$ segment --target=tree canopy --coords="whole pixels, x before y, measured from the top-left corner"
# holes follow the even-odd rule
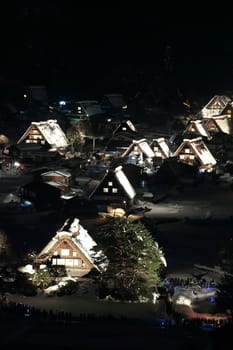
[[[96,242],[97,242],[96,251],[102,251],[107,260],[106,267],[98,277],[100,292],[100,297],[105,297],[108,295],[118,300],[131,301],[139,301],[143,298],[151,300],[153,296],[153,289],[161,283],[160,273],[166,262],[162,250],[142,222],[135,222],[126,217],[108,217],[100,226],[97,233]],[[96,263],[99,265],[104,262],[97,259]]]
[[[66,134],[67,137],[71,146],[72,146],[74,151],[77,151],[82,152],[84,143],[84,141],[80,133],[80,131],[78,125],[77,123],[77,125],[73,125],[68,128]]]

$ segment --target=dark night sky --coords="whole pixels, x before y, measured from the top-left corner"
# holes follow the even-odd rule
[[[134,84],[135,77],[144,76],[148,79],[161,72],[164,68],[164,59],[169,54],[173,64],[175,79],[184,84],[191,86],[206,85],[211,84],[230,88],[233,72],[233,23],[220,13],[203,13],[203,9],[197,8],[193,9],[189,3],[187,7],[173,8],[166,2],[164,9],[151,7],[135,8],[96,6],[80,7],[76,1],[9,1],[0,14],[1,24],[1,39],[0,76],[7,78],[16,79],[35,84],[44,83],[57,91],[61,87],[70,90],[93,92],[99,89],[121,89],[125,80],[130,81]]]

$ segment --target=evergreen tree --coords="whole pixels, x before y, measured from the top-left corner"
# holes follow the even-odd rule
[[[152,295],[153,287],[161,284],[160,273],[165,261],[163,253],[158,244],[146,228],[143,223],[132,221],[126,217],[108,217],[105,221],[99,228],[96,239],[97,245],[95,250],[103,252],[102,257],[105,256],[107,260],[106,266],[97,278],[99,283],[101,298],[109,295],[118,300],[130,301],[139,301],[143,298],[152,299]],[[99,253],[99,259],[96,258],[96,263],[100,266],[102,262]]]
[[[80,135],[80,130],[78,124],[77,125],[73,125],[68,128],[66,134],[67,138],[72,149],[72,151],[78,152],[82,152],[83,150],[84,140],[81,134]]]
[[[103,114],[98,114],[94,115],[88,119],[84,119],[78,124],[80,132],[85,138],[89,138],[92,139],[92,152],[96,151],[95,150],[96,144],[96,140],[98,139],[102,139],[106,137],[108,137],[112,134],[112,130],[108,122],[107,121],[107,117]]]

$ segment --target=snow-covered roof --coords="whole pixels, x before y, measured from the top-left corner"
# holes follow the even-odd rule
[[[38,257],[49,255],[53,248],[61,240],[65,237],[70,239],[85,256],[88,260],[94,264],[94,258],[97,253],[92,250],[96,243],[80,223],[80,221],[77,217],[73,219],[67,219],[63,225],[56,233],[56,234],[48,243],[42,250],[39,254]]]
[[[187,126],[185,132],[191,132],[196,133],[204,137],[210,138],[210,136],[208,132],[205,127],[204,122],[205,121],[198,119],[200,120],[191,120]]]
[[[232,134],[232,128],[229,119],[227,115],[222,115],[220,116],[214,116],[209,118],[205,118],[205,121],[204,121],[206,129],[209,130],[209,126],[211,129],[211,124],[214,123],[219,131],[225,133],[229,135]]]
[[[136,133],[137,131],[133,123],[129,120],[125,120],[121,122],[116,128],[113,133],[114,134],[121,132],[129,132]]]
[[[129,181],[127,177],[123,171],[122,168],[122,166],[118,166],[114,171],[116,178],[125,190],[129,197],[129,198],[133,199],[135,197],[136,193],[133,187]]]
[[[124,172],[122,165],[118,166],[113,169],[108,169],[102,180],[96,185],[94,189],[89,196],[89,198],[90,198],[94,197],[97,192],[99,196],[102,191],[100,190],[104,187],[110,191],[105,192],[104,194],[104,198],[114,196],[115,198],[120,195],[119,194],[120,191],[113,192],[113,189],[119,188],[123,189],[124,193],[126,193],[130,199],[133,199],[136,195],[134,188],[131,184]]]
[[[174,156],[178,156],[183,150],[186,146],[190,147],[193,151],[193,152],[203,165],[216,165],[216,160],[205,144],[202,138],[198,137],[199,138],[189,139],[183,139],[183,141],[181,144],[174,153]]]
[[[20,197],[13,193],[0,193],[0,203],[20,203],[21,200]]]
[[[97,245],[96,244],[96,243],[88,233],[89,232],[85,229],[83,227],[80,223],[80,221],[78,218],[74,218],[72,222],[70,224],[68,231],[64,230],[65,227],[67,227],[67,223],[69,223],[69,219],[67,220],[66,221],[59,231],[57,231],[57,235],[58,237],[63,234],[67,234],[68,233],[71,237],[72,235],[72,239],[83,253],[87,256],[89,260],[93,262],[93,253],[92,248]],[[78,235],[75,234],[78,232]]]
[[[160,137],[160,138],[153,139],[152,143],[150,147],[153,148],[157,143],[158,147],[162,150],[164,156],[166,157],[170,157],[172,154],[171,150],[170,150],[168,145],[164,137]]]
[[[202,107],[201,114],[203,118],[212,116],[216,116],[222,113],[222,112],[225,108],[231,101],[231,98],[225,95],[215,95],[203,108]]]
[[[57,120],[48,120],[46,121],[36,122],[32,122],[31,124],[26,131],[18,141],[17,143],[20,143],[24,141],[32,127],[34,127],[38,129],[38,130],[47,142],[49,144],[53,147],[60,148],[66,148],[68,145],[68,140],[65,134],[58,123]]]
[[[137,148],[139,152],[143,153],[146,157],[151,158],[153,158],[155,155],[153,151],[145,138],[138,140],[133,140],[133,141],[130,145],[121,156],[121,157],[125,157],[129,155],[130,153],[134,152],[135,148]]]
[[[41,174],[42,178],[44,176],[55,176],[59,175],[64,177],[69,178],[71,177],[71,172],[70,174],[69,170],[65,169],[59,169],[57,170],[52,170],[45,172]]]

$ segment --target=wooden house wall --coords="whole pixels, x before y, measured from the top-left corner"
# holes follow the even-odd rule
[[[113,198],[117,199],[117,198],[121,199],[126,197],[127,196],[125,191],[121,185],[116,180],[114,175],[113,174],[109,174],[111,175],[105,177],[96,190],[93,196],[94,198],[99,197],[108,199],[109,198]]]
[[[196,164],[196,163],[198,160],[194,151],[192,147],[189,146],[191,145],[184,144],[179,152],[179,154],[177,155],[181,161],[183,161],[189,164]]]
[[[158,143],[154,143],[152,147],[151,147],[155,155],[155,157],[164,159],[166,158],[166,154],[165,156],[164,152]]]
[[[51,250],[50,255],[51,257],[52,255],[52,263],[54,264],[58,264],[59,266],[59,262],[64,262],[64,265],[68,267],[85,268],[85,269],[94,267],[93,266],[93,265],[71,240],[67,239],[63,239]],[[62,250],[64,249],[69,250],[69,254],[67,255],[62,255]]]
[[[36,126],[32,126],[29,130],[24,140],[24,142],[29,143],[36,143],[41,144],[43,145],[47,143],[47,142],[41,133]]]
[[[213,133],[219,132],[221,131],[217,125],[213,120],[210,119],[204,123],[205,127],[208,131],[208,132]]]

